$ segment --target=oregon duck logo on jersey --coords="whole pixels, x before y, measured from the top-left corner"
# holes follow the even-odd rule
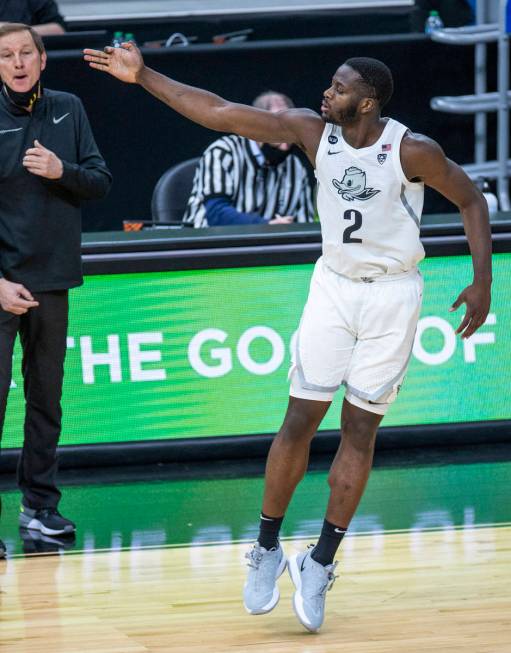
[[[366,187],[366,175],[364,171],[356,167],[353,166],[345,170],[343,178],[340,182],[336,179],[332,179],[332,183],[344,200],[351,201],[356,199],[363,200],[367,200],[373,197],[381,191],[370,187]]]

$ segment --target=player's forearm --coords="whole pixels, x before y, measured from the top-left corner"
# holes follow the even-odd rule
[[[487,207],[484,198],[481,198],[461,210],[466,235],[468,240],[472,258],[474,271],[474,281],[484,283],[490,284],[492,280],[491,261],[492,248],[491,231]]]
[[[176,111],[191,120],[210,129],[218,131],[232,131],[233,127],[221,110],[229,104],[226,100],[208,91],[186,85],[171,79],[147,67],[143,67],[137,77],[138,82],[143,88]]]

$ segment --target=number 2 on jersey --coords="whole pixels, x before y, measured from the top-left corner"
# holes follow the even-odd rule
[[[344,212],[343,218],[346,220],[354,221],[354,224],[346,228],[343,233],[343,243],[362,243],[362,239],[352,237],[353,233],[361,228],[362,224],[362,214],[357,210],[353,209],[349,209]]]

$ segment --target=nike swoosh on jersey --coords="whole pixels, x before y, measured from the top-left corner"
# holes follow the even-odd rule
[[[65,114],[59,117],[60,118],[53,117],[53,122],[55,125],[58,124],[68,116],[71,114],[69,112]]]
[[[328,155],[333,155],[342,153],[342,151],[332,151],[328,150]]]
[[[23,129],[21,126],[20,128],[8,129],[4,130],[0,130],[0,135],[1,135],[12,132],[17,132]]]

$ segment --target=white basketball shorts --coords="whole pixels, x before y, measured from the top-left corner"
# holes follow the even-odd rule
[[[423,280],[417,268],[401,274],[388,275],[374,280],[354,280],[335,273],[320,258],[316,264],[311,282],[309,294],[302,316],[295,343],[292,363],[289,375],[291,381],[290,396],[321,401],[331,401],[341,384],[346,386],[346,399],[353,404],[371,412],[383,415],[396,397],[406,372],[411,355],[422,300]]]

